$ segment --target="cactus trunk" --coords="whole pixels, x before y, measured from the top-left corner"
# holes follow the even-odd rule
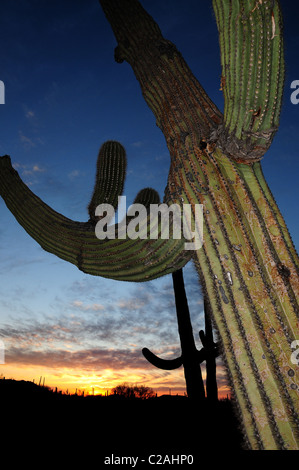
[[[296,301],[298,294],[298,276],[295,263],[288,247],[288,238],[284,239],[281,235],[283,229],[274,218],[273,213],[265,220],[265,214],[268,208],[266,199],[262,205],[259,183],[254,178],[254,168],[234,163],[218,152],[209,156],[210,173],[218,176],[210,183],[210,196],[205,205],[205,221],[204,246],[196,253],[196,263],[204,289],[212,307],[213,316],[222,342],[224,356],[230,376],[231,382],[243,421],[250,446],[255,449],[297,448],[296,433],[298,426],[298,380],[294,366],[291,362],[291,344],[298,333],[298,307]]]
[[[204,204],[204,245],[193,256],[205,294],[209,301],[215,324],[221,340],[223,353],[248,446],[253,449],[298,449],[298,414],[299,406],[298,373],[291,361],[291,344],[298,334],[298,258],[284,222],[263,177],[259,160],[270,144],[277,126],[280,108],[283,72],[282,46],[279,4],[274,2],[229,2],[221,0],[214,3],[219,28],[223,67],[230,66],[231,77],[225,82],[227,97],[224,118],[216,109],[190,71],[175,46],[163,39],[157,27],[135,0],[122,2],[101,0],[101,4],[113,29],[118,42],[116,57],[119,61],[126,60],[131,64],[142,89],[142,93],[157,119],[157,124],[164,133],[171,156],[171,164],[165,198],[168,203]],[[255,60],[261,61],[261,67],[265,67],[266,75],[253,80],[252,67]],[[241,50],[235,35],[234,23],[242,35]],[[250,44],[246,47],[246,27],[250,34]],[[277,37],[273,37],[273,20],[275,21]]]

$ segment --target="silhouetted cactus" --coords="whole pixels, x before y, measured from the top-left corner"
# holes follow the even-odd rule
[[[202,329],[199,333],[200,338],[205,352],[206,360],[206,393],[207,397],[210,402],[214,402],[218,400],[218,389],[216,377],[216,359],[219,355],[219,345],[215,343],[213,338],[212,321],[211,323],[212,314],[209,307],[209,303],[207,299],[204,299],[204,307],[205,329],[205,333]]]
[[[165,370],[173,370],[183,366],[185,375],[187,394],[190,399],[197,401],[202,401],[205,397],[205,393],[200,364],[206,360],[209,365],[207,371],[206,384],[210,384],[207,386],[207,396],[210,400],[213,394],[213,399],[217,398],[216,368],[211,368],[211,360],[218,356],[218,349],[212,338],[212,331],[209,330],[210,322],[207,313],[205,313],[206,327],[208,327],[206,334],[201,330],[200,335],[203,347],[200,351],[197,350],[194,339],[189,309],[185,289],[182,268],[172,274],[174,290],[179,334],[182,353],[180,357],[173,359],[161,359],[153,353],[147,348],[143,348],[142,353],[148,361],[156,367]],[[215,391],[211,385],[216,383],[216,398],[214,393]]]

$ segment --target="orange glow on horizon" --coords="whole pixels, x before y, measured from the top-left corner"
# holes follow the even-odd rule
[[[100,373],[93,371],[84,373],[78,370],[64,369],[58,369],[47,367],[41,370],[40,366],[25,366],[18,364],[2,364],[0,367],[0,376],[10,379],[30,381],[39,384],[44,385],[54,390],[56,389],[64,393],[86,395],[84,396],[108,395],[112,393],[112,389],[116,386],[123,383],[145,385],[153,389],[158,396],[166,394],[179,395],[185,395],[186,391],[184,378],[181,368],[168,374],[154,369],[151,372],[137,369],[119,370],[104,369]],[[218,388],[218,397],[223,398],[230,397],[230,390],[226,385]],[[205,378],[204,372],[202,377]]]

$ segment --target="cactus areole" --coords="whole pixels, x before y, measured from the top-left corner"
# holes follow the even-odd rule
[[[269,147],[278,127],[284,77],[284,67],[281,11],[277,0],[212,0],[218,28],[222,69],[221,85],[225,102],[223,115],[216,107],[193,75],[175,46],[163,37],[157,25],[137,0],[99,0],[118,42],[115,52],[116,62],[127,61],[132,67],[141,87],[142,93],[166,139],[171,158],[170,170],[164,199],[166,203],[204,204],[204,243],[200,250],[189,252],[183,251],[184,240],[130,240],[126,239],[98,240],[94,233],[93,206],[105,200],[113,204],[122,188],[125,168],[124,151],[118,143],[110,143],[100,151],[95,191],[89,206],[90,220],[84,223],[74,222],[53,211],[28,189],[13,169],[7,156],[0,158],[0,192],[7,206],[27,232],[46,250],[74,264],[86,273],[123,280],[147,281],[179,269],[192,257],[198,272],[204,295],[208,301],[218,335],[246,445],[249,449],[284,450],[299,448],[299,367],[292,362],[292,343],[299,339],[298,322],[298,257],[284,221],[263,175],[260,160]],[[140,197],[149,201],[155,196],[145,190]]]

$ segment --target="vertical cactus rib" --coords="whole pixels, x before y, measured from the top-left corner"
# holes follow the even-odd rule
[[[261,223],[260,218],[256,211],[256,204],[248,196],[249,192],[248,188],[241,194],[241,188],[246,186],[246,182],[235,178],[236,166],[215,153],[214,160],[217,164],[222,180],[231,181],[231,185],[227,187],[228,197],[233,205],[226,213],[234,220],[234,226],[230,227],[228,220],[223,220],[224,232],[224,239],[217,233],[217,238],[222,251],[229,253],[234,265],[228,267],[229,261],[222,256],[222,273],[230,271],[230,279],[241,282],[240,287],[225,282],[229,300],[235,312],[235,316],[241,336],[245,340],[244,347],[247,350],[254,375],[257,381],[257,388],[264,398],[269,423],[276,423],[273,417],[281,405],[281,396],[285,395],[284,415],[289,417],[290,422],[298,423],[298,391],[296,383],[289,380],[292,367],[290,360],[291,349],[290,343],[298,329],[298,320],[296,316],[296,306],[293,298],[286,299],[286,289],[284,295],[280,288],[277,294],[272,286],[275,282],[275,273],[271,267],[273,255],[268,246],[268,238],[261,242],[256,242],[256,234],[263,233],[262,228],[254,227],[253,223]],[[219,219],[225,217],[225,212],[220,209],[221,203],[218,197],[214,202]],[[245,304],[252,317],[251,323],[246,316],[242,319],[243,314],[239,307]],[[276,376],[277,389],[276,398],[273,388],[273,376],[270,380],[269,367]],[[282,445],[281,437],[276,424],[273,428],[278,444]],[[257,275],[261,276],[265,287],[254,288],[257,281]],[[220,277],[215,264],[212,272],[217,274],[217,279],[223,283],[224,276]],[[238,230],[237,223],[238,218],[241,232],[236,240],[235,236]],[[211,254],[213,247],[209,248],[205,237],[205,245]],[[298,276],[294,277],[294,286],[298,286]],[[250,251],[243,252],[242,246],[250,247]],[[253,337],[256,337],[254,350],[251,346]],[[232,316],[226,323],[232,328]],[[282,351],[288,351],[287,356],[282,357]],[[269,376],[269,386],[264,378]],[[246,237],[241,244],[237,243],[242,240],[241,236]],[[248,171],[251,169],[248,165],[243,165]],[[223,309],[228,308],[223,302]],[[279,338],[274,336],[279,331]],[[264,359],[268,358],[268,366]],[[236,219],[232,218],[235,211]],[[219,250],[217,256],[221,259]],[[246,340],[246,335],[252,339]],[[256,302],[259,296],[261,301]],[[212,312],[217,311],[215,306]],[[244,298],[243,302],[240,288]],[[258,343],[261,348],[259,353]],[[238,196],[234,194],[236,189]],[[275,404],[271,408],[270,403]],[[248,218],[247,222],[244,213]],[[263,309],[259,308],[264,304]]]
[[[252,168],[259,185],[262,193],[267,205],[270,214],[265,220],[266,224],[271,226],[268,229],[271,234],[275,229],[274,224],[276,223],[279,231],[281,240],[285,243],[290,258],[289,262],[294,266],[299,275],[299,265],[297,252],[292,239],[285,222],[275,200],[275,199],[265,179],[262,168],[261,164],[257,162],[253,166]],[[276,233],[276,238],[279,239],[278,233]]]
[[[226,316],[220,295],[216,283],[217,282],[214,268],[204,247],[203,247],[197,259],[195,259],[195,265],[199,274],[201,284],[204,291],[204,295],[209,298],[213,307],[213,316],[214,324],[217,330],[222,347],[221,349],[223,362],[226,366],[227,374],[233,395],[232,397],[240,419],[243,432],[244,442],[245,448],[260,449],[264,449],[264,443],[262,439],[253,413],[251,400],[250,400],[247,388],[247,379],[244,378],[241,368],[238,362],[238,356],[240,349],[238,334],[234,327],[230,319]],[[275,441],[269,443],[270,448],[275,448]]]
[[[282,18],[278,0],[243,0],[232,2],[225,0],[213,0],[213,5],[219,32],[222,72],[222,86],[225,100],[224,121],[215,135],[224,152],[238,161],[253,161],[260,160],[269,147],[272,141],[278,126],[284,79],[283,43],[282,28]]]
[[[288,363],[291,351],[288,341],[280,343],[274,338],[269,342],[268,335],[273,337],[273,332],[286,327],[282,323],[277,297],[271,287],[273,282],[272,273],[262,269],[265,263],[270,264],[262,244],[257,245],[255,236],[251,229],[252,215],[255,210],[255,205],[250,198],[250,191],[240,176],[238,170],[240,166],[251,169],[248,165],[237,165],[226,159],[221,152],[198,151],[198,156],[195,160],[190,152],[188,160],[184,158],[179,171],[173,175],[176,186],[183,187],[182,194],[188,202],[192,202],[190,187],[184,183],[196,178],[202,186],[209,184],[202,199],[204,203],[204,245],[197,253],[197,257],[200,262],[197,267],[207,265],[208,269],[203,275],[210,277],[213,287],[207,292],[213,304],[212,312],[222,312],[217,325],[222,338],[227,338],[224,349],[231,358],[229,363],[234,385],[238,384],[237,393],[239,403],[243,401],[242,412],[251,444],[255,448],[287,448],[288,439],[280,429],[283,425],[277,426],[275,418],[278,408],[283,414],[282,423],[288,419],[296,421],[296,408],[299,400],[295,391],[291,399],[292,386],[296,386],[296,379],[292,384],[289,380],[290,365],[284,366],[283,375],[278,364],[281,350],[289,351]],[[271,432],[265,433],[261,427],[263,422],[267,422]],[[280,396],[283,388],[285,392],[286,403],[282,405]],[[245,350],[246,356],[237,357],[235,351]],[[246,389],[248,381],[258,395]],[[194,176],[190,175],[190,160],[193,160],[192,168]],[[274,387],[272,372],[276,375],[276,383]],[[259,307],[263,302],[266,315]],[[275,345],[275,355],[271,352]],[[292,436],[291,443],[296,447]],[[189,191],[189,195],[185,195],[185,191]],[[256,221],[261,222],[257,215]],[[287,313],[292,318],[292,313]]]

